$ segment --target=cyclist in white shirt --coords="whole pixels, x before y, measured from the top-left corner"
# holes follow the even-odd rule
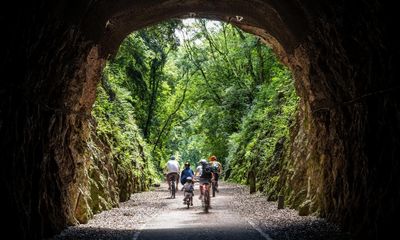
[[[201,165],[197,166],[195,173],[195,178],[197,182],[202,174],[202,165],[200,164]]]
[[[170,179],[173,177],[175,177],[176,185],[176,190],[178,190],[179,177],[180,167],[178,162],[173,155],[170,159],[166,164],[167,174],[166,178],[169,186],[169,191],[171,187]]]

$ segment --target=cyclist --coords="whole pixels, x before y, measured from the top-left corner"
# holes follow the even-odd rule
[[[219,176],[221,175],[222,171],[222,164],[217,161],[217,157],[213,155],[214,156],[209,157],[210,163],[211,166],[214,174],[215,188],[217,192],[219,192],[218,188],[218,184]]]
[[[202,199],[203,195],[204,187],[207,187],[209,191],[210,187],[210,184],[213,177],[213,172],[211,167],[205,159],[201,159],[200,161],[201,167],[201,174],[199,178],[200,186],[200,194],[199,199]]]
[[[183,186],[186,182],[188,177],[190,177],[192,179],[194,175],[194,173],[191,169],[190,167],[190,163],[188,162],[185,163],[185,168],[181,173],[181,183]]]
[[[202,173],[202,165],[199,161],[199,164],[196,168],[194,177],[195,181],[199,181],[199,179]]]
[[[193,205],[194,187],[192,179],[192,177],[188,177],[186,178],[186,182],[183,186],[182,191],[184,191],[184,196],[183,203],[186,204],[186,199],[189,198],[190,198],[190,205],[193,206]]]
[[[179,177],[180,167],[178,162],[173,155],[172,155],[170,159],[166,164],[167,174],[166,178],[168,183],[169,189],[168,187],[169,191],[171,189],[171,185],[170,181],[172,177],[175,177],[176,183],[176,190],[178,190]]]

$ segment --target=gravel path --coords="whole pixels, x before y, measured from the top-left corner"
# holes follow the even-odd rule
[[[98,214],[86,224],[71,227],[65,230],[60,234],[52,238],[55,240],[92,240],[110,239],[117,240],[128,239],[132,240],[136,229],[140,229],[144,223],[154,217],[159,212],[166,208],[169,203],[174,200],[166,198],[169,196],[166,188],[157,188],[153,191],[133,194],[130,200],[120,204],[120,208],[114,208],[108,211],[105,211]]]
[[[198,190],[196,193],[194,206],[186,210],[181,201],[181,195],[179,191],[176,199],[168,199],[169,194],[166,185],[149,192],[140,193],[132,195],[132,199],[127,202],[120,204],[120,208],[116,208],[96,215],[89,223],[69,228],[52,239],[57,240],[73,239],[78,240],[101,239],[128,239],[132,240],[159,239],[243,239],[292,240],[315,240],[319,239],[330,240],[349,240],[346,234],[341,233],[335,226],[315,217],[299,217],[296,211],[288,209],[278,210],[276,202],[269,202],[259,194],[248,195],[248,187],[230,183],[221,183],[220,192],[216,198],[212,198],[212,208],[209,214],[202,214],[201,203],[197,198]]]
[[[337,226],[334,225],[327,222],[323,219],[312,216],[299,216],[296,210],[290,209],[277,209],[277,203],[268,201],[259,193],[249,195],[249,188],[245,186],[229,183],[228,183],[230,187],[226,189],[228,194],[233,194],[236,196],[234,201],[229,202],[232,209],[236,209],[240,214],[252,222],[264,232],[268,234],[273,240],[348,240],[350,239],[349,235],[340,231]]]

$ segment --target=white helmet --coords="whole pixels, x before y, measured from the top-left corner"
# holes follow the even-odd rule
[[[192,177],[187,177],[186,179],[187,181],[192,180]]]
[[[203,159],[202,159],[198,162],[201,164],[207,164],[207,160]]]

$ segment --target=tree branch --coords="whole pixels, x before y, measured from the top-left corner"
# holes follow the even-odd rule
[[[189,53],[189,58],[196,67],[200,72],[206,84],[209,89],[213,89],[213,88],[209,82],[207,77],[204,71],[201,66],[195,59],[193,55],[193,50],[189,43],[185,39],[185,43],[184,44],[186,48],[188,55]],[[215,97],[211,98],[218,104],[220,104],[222,103],[222,99],[218,94],[216,91],[212,91],[212,93]]]
[[[175,109],[168,117],[161,130],[158,135],[155,143],[154,144],[152,152],[153,154],[155,150],[156,149],[158,144],[160,141],[161,137],[163,134],[169,123],[177,112],[178,112],[183,103],[185,99],[188,86],[188,84],[190,79],[187,75],[187,80],[185,84],[185,87],[182,98]]]

